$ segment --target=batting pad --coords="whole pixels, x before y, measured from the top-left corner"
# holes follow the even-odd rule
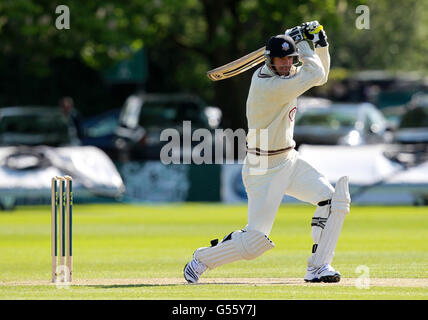
[[[274,247],[274,243],[264,234],[256,230],[250,230],[246,231],[240,230],[232,233],[232,234],[217,245],[210,247],[205,247],[197,249],[194,254],[194,258],[206,265],[209,269],[213,269],[219,266],[236,261],[244,259],[249,260],[253,259],[261,255],[266,251]]]
[[[340,233],[346,216],[349,213],[351,200],[349,192],[349,177],[345,176],[340,178],[336,184],[335,191],[332,197],[331,204],[331,212],[321,236],[316,252],[309,258],[308,265],[316,267],[325,264],[331,264]]]
[[[318,245],[323,231],[328,220],[328,219],[330,212],[330,205],[325,205],[323,206],[318,206],[316,210],[312,219],[311,225],[312,229],[311,236],[312,234],[313,243]]]

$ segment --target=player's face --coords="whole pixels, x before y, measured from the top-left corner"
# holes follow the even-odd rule
[[[283,57],[273,57],[273,64],[278,73],[282,76],[285,76],[289,74],[291,66],[293,65],[293,57],[287,56]]]

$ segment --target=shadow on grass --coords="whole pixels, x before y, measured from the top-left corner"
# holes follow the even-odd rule
[[[117,289],[130,288],[135,288],[154,287],[173,287],[182,286],[186,284],[117,284],[115,285],[84,285],[84,287],[102,289],[112,289],[119,288]]]
[[[117,284],[105,285],[101,284],[97,285],[84,285],[84,287],[92,288],[105,289],[112,289],[119,288],[117,289],[130,288],[135,288],[156,287],[181,287],[185,286],[192,287],[199,286],[220,285],[224,286],[225,285],[229,285],[233,286],[237,285],[248,286],[258,286],[285,285],[283,284],[296,285],[293,283],[285,283],[280,281],[276,282],[262,283],[251,283],[243,281],[235,281],[231,282],[220,282],[196,283],[192,284],[186,283],[176,283],[154,284],[142,284],[144,283],[136,284]],[[304,285],[308,285],[307,283],[303,283]]]

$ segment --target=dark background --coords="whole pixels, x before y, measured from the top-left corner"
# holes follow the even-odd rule
[[[0,9],[0,106],[21,105],[57,105],[61,96],[71,96],[82,116],[92,116],[121,106],[126,98],[139,89],[149,92],[189,92],[199,95],[209,104],[219,106],[223,112],[224,127],[245,128],[245,104],[251,71],[225,81],[211,82],[205,75],[206,71],[231,61],[263,46],[268,38],[304,21],[318,20],[323,24],[329,38],[332,67],[328,84],[314,92],[318,95],[345,100],[363,100],[358,96],[343,95],[339,97],[332,95],[332,86],[360,70],[416,71],[425,76],[428,72],[428,62],[423,54],[428,50],[427,38],[428,2],[420,0],[411,0],[399,3],[386,0],[369,1],[319,0],[297,1],[250,0],[154,1],[80,1],[27,0],[23,1],[1,1]],[[126,59],[132,59],[143,49],[143,68],[138,80],[107,80],[106,73]],[[370,29],[357,30],[355,22],[362,13],[356,13],[357,5],[367,5],[370,11]],[[58,30],[55,25],[61,14],[54,11],[59,4],[68,6],[70,11],[70,29]]]

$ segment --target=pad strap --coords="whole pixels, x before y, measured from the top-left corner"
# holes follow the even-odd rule
[[[325,200],[318,203],[317,205],[320,206],[330,205],[331,203],[331,199],[327,199],[329,200]]]
[[[316,226],[321,228],[324,229],[326,223],[328,219],[329,218],[315,217],[311,219],[313,220],[312,221],[311,225],[312,227]]]

